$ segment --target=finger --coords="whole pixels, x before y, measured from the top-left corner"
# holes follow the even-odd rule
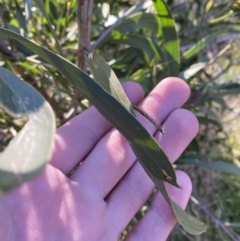
[[[132,151],[129,144],[117,130],[112,130],[100,140],[91,153],[87,157],[81,167],[76,170],[71,177],[71,179],[84,185],[86,185],[86,189],[90,190],[103,198],[105,198],[112,189],[132,165],[136,161],[136,157]],[[179,108],[188,98],[190,93],[189,88],[185,82],[177,78],[169,78],[159,83],[156,87],[146,98],[141,104],[141,108],[149,114],[159,123],[160,123],[175,109]],[[149,121],[142,116],[138,115],[140,121],[151,134],[154,134],[155,128]]]
[[[109,217],[109,230],[113,229],[121,233],[132,218],[135,214],[144,204],[151,193],[154,187],[154,185],[142,167],[139,162],[136,162],[126,175],[122,178],[106,200],[108,204],[107,212]],[[169,158],[171,162],[175,161],[195,136],[198,130],[198,123],[196,117],[190,112],[186,110],[182,109],[178,109],[171,113],[170,115],[163,125],[167,133],[168,133],[166,137],[161,140],[163,149],[166,154]],[[168,149],[167,143],[173,147]],[[184,118],[178,119],[184,116]],[[172,128],[173,125],[176,128]]]
[[[147,213],[133,228],[128,235],[125,241],[137,241],[141,240],[148,241],[164,241],[166,240],[177,221],[177,220],[172,210],[168,204],[165,200],[160,192],[157,192]],[[171,199],[178,204],[181,208],[185,209],[191,194],[192,188],[191,180],[186,173],[180,171],[176,171],[178,183],[181,185],[182,189],[178,189],[171,185],[167,183],[166,186],[167,191]]]
[[[55,145],[53,155],[50,164],[59,169],[65,174],[70,173],[73,169],[92,149],[103,135],[107,133],[112,127],[110,123],[101,115],[95,107],[92,107],[87,110],[83,112],[79,115],[72,119],[64,125],[58,128],[57,132],[55,136]],[[144,93],[142,87],[138,84],[134,82],[125,82],[123,85],[124,90],[132,103],[136,104],[140,102],[144,97]]]

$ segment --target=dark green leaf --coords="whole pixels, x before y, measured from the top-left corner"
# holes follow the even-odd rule
[[[22,27],[26,34],[28,32],[26,22],[25,17],[24,17],[22,12],[23,12],[19,5],[17,0],[15,0],[16,8],[16,17],[17,15],[18,22],[20,26],[21,27]]]
[[[208,117],[202,116],[197,116],[197,118],[200,124],[208,125],[211,124],[215,126],[220,130],[222,130],[222,126],[221,123],[216,120],[213,119]]]
[[[164,0],[153,0],[154,5],[157,12],[158,19],[160,28],[158,29],[158,33],[157,35],[160,39],[160,43],[163,47],[165,51],[164,62],[168,63],[168,75],[171,76],[178,76],[179,72],[180,55],[179,48],[179,43],[175,27],[175,22]]]
[[[232,174],[240,176],[240,167],[239,167],[236,165],[222,161],[209,161],[199,156],[185,156],[187,157],[182,157],[179,161],[185,164],[195,165],[196,166],[208,169],[225,173]]]
[[[168,195],[163,182],[162,176],[164,176],[166,181],[169,177],[171,181],[171,179],[165,171],[166,163],[155,163],[149,160],[147,162],[143,161],[145,159],[139,159],[139,160],[143,167],[158,189],[162,194],[167,202],[172,207],[175,214],[181,225],[190,233],[195,234],[199,234],[206,230],[206,225],[202,223],[197,221],[190,216],[175,203],[171,201]],[[124,105],[127,110],[134,115],[132,106],[130,102],[125,94],[119,81],[114,73],[102,57],[97,54],[93,53],[89,55],[89,60],[90,69],[93,75],[95,80],[103,87],[115,98]],[[168,160],[167,156],[165,156],[164,152],[160,149],[162,153],[162,160]],[[152,139],[152,144],[148,146],[152,148],[155,144],[154,138]],[[140,148],[138,148],[138,152],[141,152]],[[132,131],[133,136],[136,135]]]
[[[157,143],[152,137],[133,115],[118,101],[85,73],[76,66],[63,58],[23,37],[0,27],[0,32],[8,36],[16,39],[38,54],[43,59],[54,66],[62,75],[68,78],[68,81],[81,91],[82,94],[91,101],[106,118],[123,134],[130,143],[135,153],[139,159],[147,163],[153,171],[152,175],[158,178],[162,177],[163,180],[165,176],[157,171],[161,169],[161,165],[164,165],[165,171],[173,180],[167,180],[168,182],[177,186],[175,173],[165,154],[163,157],[162,152]],[[158,168],[155,168],[157,164]]]
[[[206,97],[207,98],[213,98],[213,99],[217,97],[217,98],[222,97],[228,95],[238,95],[240,92],[240,84],[236,83],[223,83],[225,84],[219,85],[216,87],[211,88],[208,93]]]
[[[4,68],[0,67],[0,107],[2,108],[15,117],[19,117],[28,116],[28,122],[24,127],[1,154],[0,157],[0,195],[3,194],[14,187],[26,181],[40,173],[51,156],[51,152],[53,147],[55,128],[55,120],[54,115],[50,106],[36,90],[28,84],[20,79]]]
[[[158,54],[153,47],[154,47],[152,43],[151,44],[151,39],[144,37],[140,36],[142,35],[133,34],[121,35],[123,34],[116,35],[116,31],[115,33],[114,31],[115,35],[111,36],[113,37],[113,40],[117,40],[118,43],[126,44],[130,46],[130,47],[137,48],[142,49],[140,50],[145,50],[151,58],[154,54],[155,52],[156,56]]]
[[[34,1],[42,13],[43,15],[46,19],[48,23],[48,25],[50,29],[56,43],[57,48],[60,54],[63,55],[60,44],[59,43],[58,39],[54,30],[52,26],[52,24],[48,15],[44,7],[42,0],[34,0]]]
[[[123,34],[129,32],[134,32],[141,28],[145,28],[152,31],[152,32],[157,33],[159,25],[158,27],[158,23],[159,24],[156,18],[156,15],[149,13],[139,12],[141,13],[136,13],[134,14],[129,16],[120,23],[115,29]]]
[[[76,87],[95,105],[105,118],[111,122],[124,136],[129,142],[134,152],[145,170],[154,182],[158,188],[163,194],[167,201],[170,202],[164,185],[162,180],[164,180],[176,186],[177,186],[175,173],[170,163],[159,147],[156,141],[152,137],[133,115],[117,100],[105,90],[96,82],[74,65],[61,57],[21,36],[5,29],[0,28],[0,32],[8,36],[16,39],[37,53],[43,59],[57,68],[60,73],[64,76]],[[196,226],[194,225],[194,221],[192,221],[193,227],[190,233],[199,233],[198,221],[195,222]],[[184,225],[187,220],[184,220],[180,222]],[[201,231],[203,232],[207,229],[203,227]],[[163,171],[167,174],[167,178]],[[181,216],[177,217],[181,219]]]

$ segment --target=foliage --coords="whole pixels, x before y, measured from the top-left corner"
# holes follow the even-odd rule
[[[159,17],[151,1],[140,2],[135,9],[136,1],[99,1],[93,7],[92,44],[91,49],[95,49],[106,59],[121,81],[132,79],[138,82],[144,87],[146,94],[164,77],[172,75],[183,77],[189,84],[192,91],[191,97],[184,107],[192,111],[196,114],[201,125],[199,136],[194,140],[179,160],[177,166],[185,169],[188,173],[194,170],[194,174],[191,174],[195,189],[192,196],[199,202],[192,202],[190,211],[204,218],[211,220],[209,232],[202,236],[202,240],[214,240],[216,235],[216,220],[221,221],[222,239],[232,240],[240,230],[236,228],[223,225],[226,220],[233,224],[237,222],[234,216],[217,217],[211,218],[208,213],[214,212],[214,205],[210,205],[209,209],[200,209],[219,195],[224,203],[224,190],[214,189],[215,194],[201,193],[201,184],[211,190],[202,177],[221,182],[221,187],[226,186],[226,177],[212,179],[208,176],[215,175],[213,171],[207,171],[201,167],[220,171],[225,170],[237,170],[234,174],[238,174],[238,167],[233,162],[232,155],[226,155],[226,152],[231,153],[231,146],[226,146],[228,135],[220,118],[223,113],[232,111],[228,104],[229,97],[239,94],[240,83],[235,79],[225,77],[232,65],[232,60],[230,48],[239,31],[239,17],[229,10],[229,1],[200,1],[196,0],[182,1],[167,0],[171,13],[164,11],[163,17]],[[33,1],[5,0],[0,5],[1,26],[23,35],[54,52],[59,53],[73,63],[77,62],[77,40],[76,1],[50,0],[43,1],[49,19],[44,18],[41,12]],[[0,35],[0,66],[7,68],[35,87],[51,105],[55,113],[58,126],[64,123],[70,118],[92,104],[81,96],[75,94],[76,90],[65,81],[62,75],[44,60],[34,55],[33,52],[18,42]],[[5,148],[14,133],[22,128],[22,123],[17,121],[2,111],[0,117],[0,125],[1,149]],[[169,18],[164,18],[164,14],[172,15],[175,20],[178,38],[173,30],[166,27]],[[181,231],[175,230],[186,236],[186,240],[193,240]],[[136,218],[141,218],[143,211],[137,214]],[[163,11],[163,7],[158,4],[159,12]],[[211,152],[214,147],[216,151],[213,156]],[[51,29],[49,22],[53,25],[55,29]],[[222,210],[227,210],[227,203]],[[130,13],[123,15],[131,9]],[[206,176],[201,173],[208,172]],[[233,185],[231,190],[236,190]]]

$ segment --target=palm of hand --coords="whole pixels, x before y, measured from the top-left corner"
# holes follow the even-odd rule
[[[151,181],[135,158],[128,143],[116,130],[112,129],[110,125],[93,107],[86,111],[59,129],[56,135],[55,148],[52,160],[41,175],[11,192],[0,200],[0,237],[4,240],[9,241],[22,240],[26,241],[57,240],[105,241],[116,240],[134,215],[144,203],[154,187]],[[197,132],[198,125],[194,116],[190,112],[178,108],[188,99],[189,89],[183,81],[175,78],[170,78],[161,82],[143,102],[140,106],[160,123],[164,121],[164,126],[167,136],[159,138],[159,142],[171,161],[175,161]],[[137,223],[125,240],[165,240],[176,221],[174,216],[170,209],[163,199],[160,193],[157,193],[147,214],[141,221]],[[191,190],[191,185],[188,177],[183,173],[177,173],[178,181],[184,190],[178,190],[171,186],[167,186],[170,196],[183,207],[187,203]],[[143,96],[140,87],[133,83],[127,83],[125,89],[133,103],[139,103]],[[138,117],[151,134],[156,130],[143,116]],[[76,166],[79,162],[83,162],[69,178],[68,175]]]

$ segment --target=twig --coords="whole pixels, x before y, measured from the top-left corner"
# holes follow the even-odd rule
[[[234,241],[238,241],[240,240],[239,237],[234,234],[220,221],[204,206],[199,204],[199,203],[195,197],[191,196],[191,200],[197,205],[198,205],[200,209],[204,211],[207,216],[210,217],[210,218],[216,226],[220,228]]]
[[[86,60],[85,51],[88,51],[90,47],[91,33],[92,16],[93,0],[78,0],[77,3],[77,12],[78,32],[78,67],[84,71],[86,72],[87,70],[87,62]]]
[[[134,12],[137,7],[138,9],[138,6],[142,4],[143,1],[142,0],[139,4],[135,5],[130,8],[124,13],[122,17],[121,17],[112,25],[104,31],[102,33],[98,39],[91,45],[91,50],[92,50],[96,49],[99,45],[113,29],[118,25],[128,16]]]
[[[151,122],[156,128],[159,132],[163,134],[164,137],[166,135],[162,128],[163,127],[159,124],[145,112],[137,106],[135,105],[133,105],[133,108],[136,110]],[[165,175],[167,176],[166,173]]]
[[[232,40],[230,40],[228,44],[222,49],[221,49],[217,55],[218,56],[216,56],[206,65],[208,66],[216,62],[220,57],[224,55],[226,51],[227,51],[231,48]]]

